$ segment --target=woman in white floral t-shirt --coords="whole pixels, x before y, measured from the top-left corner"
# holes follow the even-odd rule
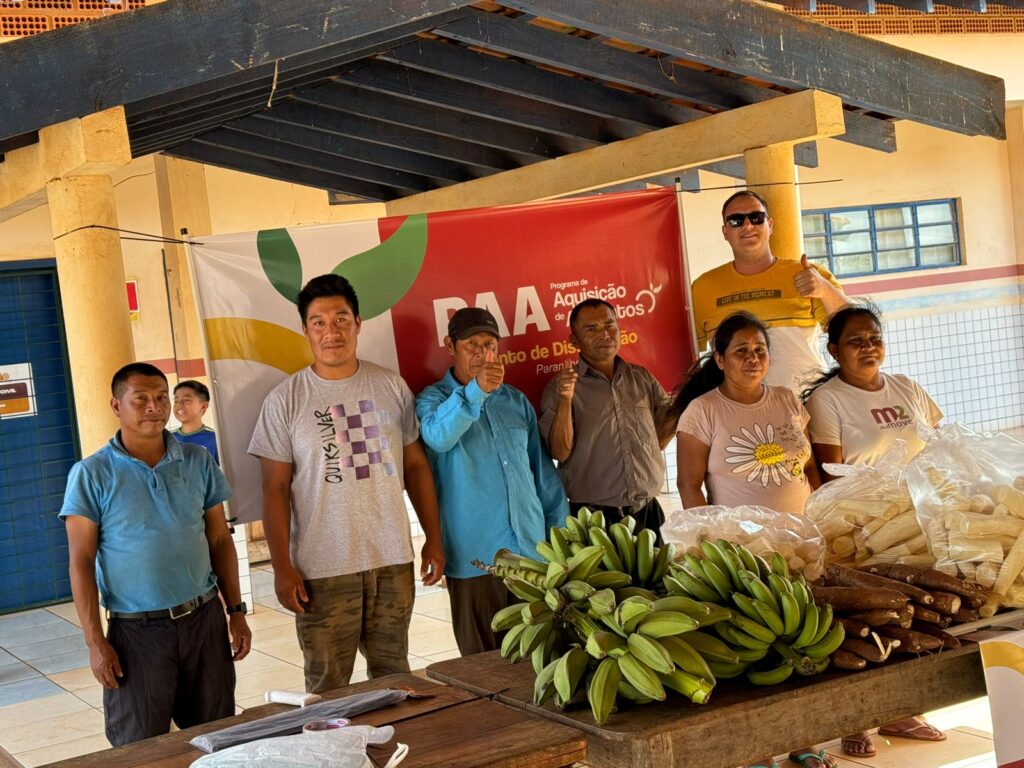
[[[678,487],[685,509],[709,504],[729,506],[757,505],[792,514],[802,514],[809,493],[820,484],[807,433],[808,414],[789,387],[764,385],[763,381],[770,364],[767,327],[750,313],[738,312],[725,319],[714,334],[713,351],[693,370],[675,398],[674,408],[681,413],[677,430]],[[835,768],[836,762],[825,750],[796,749],[790,757],[806,768]],[[777,768],[777,763],[768,757],[749,768]],[[706,498],[701,486],[708,488]]]
[[[807,497],[819,481],[806,431],[809,415],[790,389],[762,384],[771,362],[766,327],[750,313],[741,312],[729,316],[716,330],[713,353],[691,374],[677,396],[675,406],[682,413],[678,427],[678,486],[684,507],[689,508],[711,503],[724,506],[757,505],[792,514],[802,514]]]

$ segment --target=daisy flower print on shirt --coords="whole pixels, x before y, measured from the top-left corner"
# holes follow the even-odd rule
[[[754,424],[753,429],[741,428],[741,435],[732,435],[730,439],[733,444],[726,447],[725,451],[731,455],[723,460],[728,464],[736,465],[731,472],[735,474],[747,473],[746,480],[750,482],[759,482],[765,488],[771,483],[778,487],[782,487],[783,481],[789,482],[799,475],[793,468],[803,466],[788,459],[786,450],[777,439],[776,430],[772,424],[762,425]],[[792,442],[784,439],[780,442]]]

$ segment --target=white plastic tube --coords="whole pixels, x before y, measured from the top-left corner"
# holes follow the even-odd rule
[[[321,700],[321,696],[313,693],[298,692],[275,689],[265,691],[265,700],[269,703],[281,703],[301,707],[305,707]]]

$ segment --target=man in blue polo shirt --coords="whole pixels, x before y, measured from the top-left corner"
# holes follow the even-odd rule
[[[222,503],[232,495],[225,479],[206,449],[178,443],[165,429],[171,410],[167,379],[158,368],[137,362],[121,368],[113,377],[111,406],[121,427],[107,445],[71,468],[61,514],[68,534],[72,593],[88,647],[93,675],[102,684],[107,739],[116,746],[169,732],[171,720],[181,729],[234,714],[234,663],[248,655],[251,638],[240,593],[236,551],[225,521]],[[103,635],[99,609],[100,600],[108,611],[108,633]]]
[[[456,640],[463,656],[499,647],[489,624],[494,613],[507,604],[508,593],[502,582],[471,565],[474,558],[489,563],[500,547],[535,557],[535,543],[546,538],[549,525],[561,525],[569,509],[560,478],[540,438],[535,411],[523,393],[503,383],[504,367],[496,358],[500,334],[495,318],[484,308],[463,308],[451,317],[444,345],[453,358],[453,365],[439,382],[424,389],[416,399],[416,412],[437,488],[446,564],[445,570]]]

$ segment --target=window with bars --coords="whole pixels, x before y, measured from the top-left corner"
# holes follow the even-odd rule
[[[805,249],[810,261],[826,266],[836,277],[845,277],[954,266],[962,263],[956,199],[942,199],[917,202],[803,211],[802,218]]]

